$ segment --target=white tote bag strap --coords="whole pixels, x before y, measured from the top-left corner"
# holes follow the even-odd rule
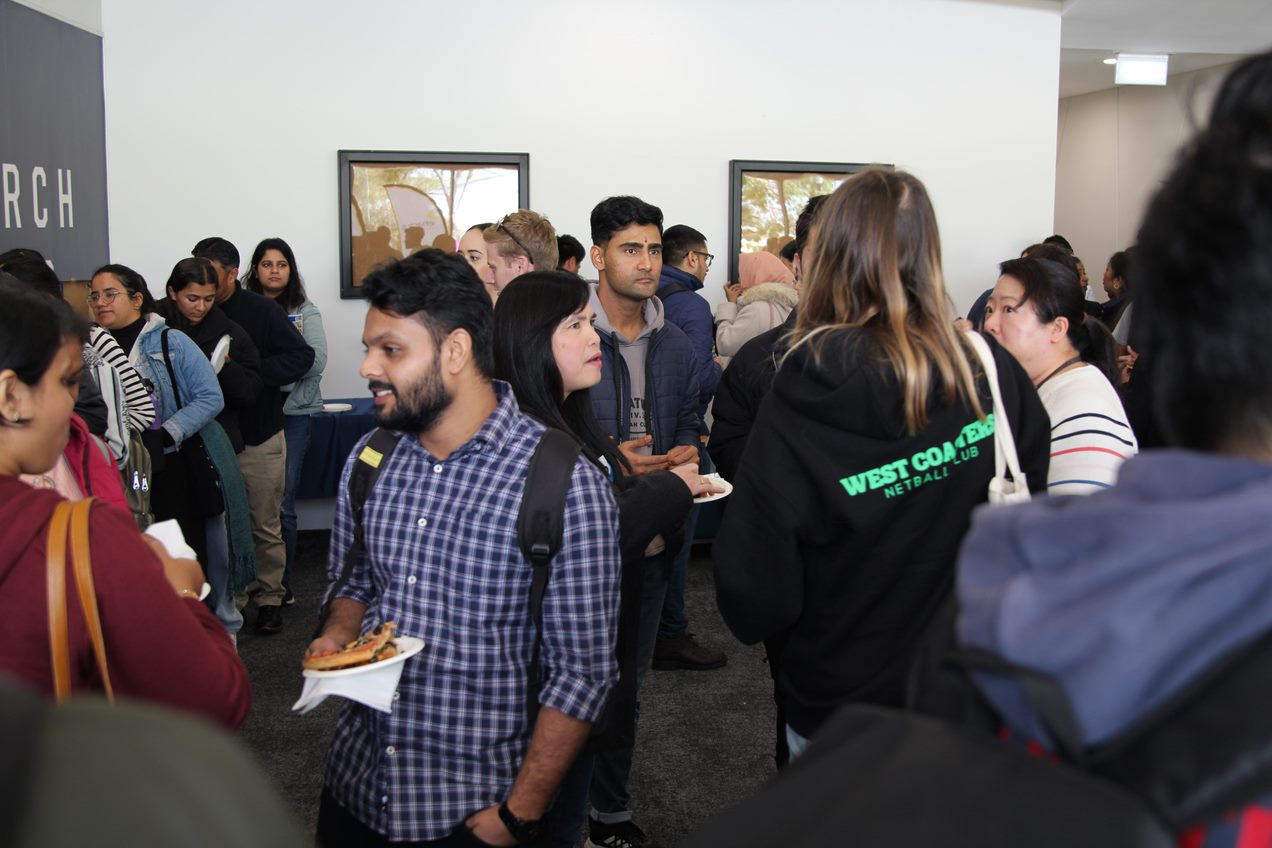
[[[995,476],[989,486],[989,498],[991,503],[1013,503],[1031,500],[1025,476],[1021,470],[1011,427],[1002,402],[996,362],[986,341],[978,332],[970,331],[964,334],[983,365],[993,402],[995,445]],[[1010,481],[1005,475],[1009,469],[1011,476]]]

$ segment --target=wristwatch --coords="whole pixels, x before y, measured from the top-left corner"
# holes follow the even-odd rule
[[[513,814],[505,801],[498,807],[498,815],[506,828],[518,843],[528,843],[535,842],[543,836],[545,830],[543,820],[541,819],[531,821],[520,819]]]

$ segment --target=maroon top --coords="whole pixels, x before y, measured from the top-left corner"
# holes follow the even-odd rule
[[[249,678],[225,629],[199,600],[179,597],[165,577],[161,563],[142,538],[129,515],[95,502],[89,518],[94,578],[109,672],[116,696],[144,700],[196,713],[235,730],[246,718],[251,699]],[[46,560],[48,524],[60,496],[53,491],[32,489],[14,477],[0,476],[0,647],[0,674],[7,674],[52,697],[53,686],[48,631]],[[103,690],[70,567],[68,544],[67,603],[73,693]]]

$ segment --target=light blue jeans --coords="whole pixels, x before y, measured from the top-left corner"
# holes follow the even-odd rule
[[[809,744],[809,740],[799,734],[788,724],[785,729],[787,742],[789,751],[789,758],[788,763],[794,761],[798,756],[802,754]]]
[[[207,563],[205,563],[205,574],[211,589],[208,601],[213,613],[231,635],[236,634],[242,627],[243,617],[233,597],[228,596],[228,542],[225,514],[221,514],[205,519],[205,531],[207,551]]]

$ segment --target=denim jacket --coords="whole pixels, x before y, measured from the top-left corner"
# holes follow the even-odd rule
[[[175,444],[174,451],[189,436],[195,434],[212,420],[224,408],[224,399],[215,373],[208,359],[190,338],[177,330],[169,330],[162,316],[153,313],[146,315],[146,322],[130,354],[130,359],[140,374],[154,386],[158,404],[158,419],[171,436]],[[163,354],[162,337],[164,329],[168,331],[168,348],[173,371],[177,378],[182,404],[178,409]]]

